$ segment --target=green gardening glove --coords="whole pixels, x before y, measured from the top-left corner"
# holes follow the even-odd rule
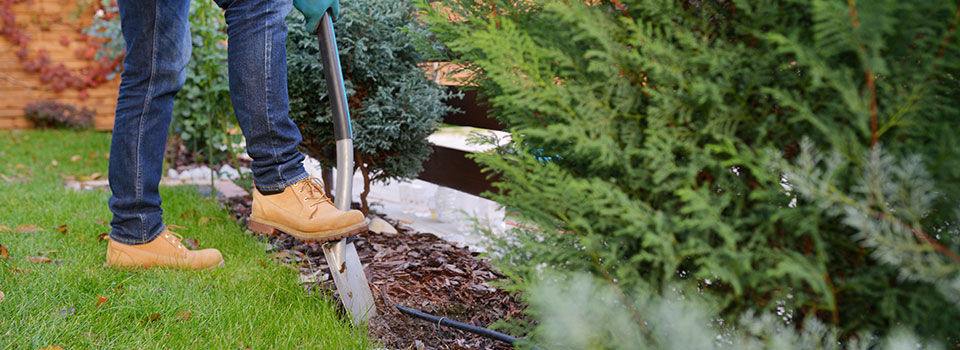
[[[314,33],[317,31],[319,23],[322,18],[323,14],[329,10],[334,21],[339,18],[339,0],[294,0],[293,3],[294,7],[300,11],[305,16],[307,23],[307,29]]]

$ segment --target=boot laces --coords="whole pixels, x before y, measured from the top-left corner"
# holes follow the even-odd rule
[[[324,203],[333,204],[332,200],[325,194],[323,181],[314,177],[310,177],[301,182],[300,192],[306,192],[305,200],[309,202],[309,206],[314,207],[310,217],[318,211],[318,206]]]
[[[167,231],[168,233],[167,238],[169,242],[173,244],[177,247],[181,249],[185,249],[185,246],[182,245],[183,238],[181,235],[173,231],[168,229]]]

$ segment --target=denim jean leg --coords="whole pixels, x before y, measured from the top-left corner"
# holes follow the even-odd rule
[[[111,239],[124,244],[141,244],[150,242],[164,230],[160,198],[158,187],[161,177],[164,150],[170,124],[174,98],[185,80],[185,68],[190,56],[191,48],[188,17],[190,0],[118,0],[122,34],[126,44],[126,50],[113,131],[109,164],[109,180],[112,194],[109,200],[109,207],[113,213]]]
[[[302,164],[304,157],[297,147],[302,139],[299,129],[288,117],[289,106],[286,71],[286,48],[287,30],[284,20],[292,8],[292,0],[218,0],[218,5],[225,9],[228,37],[228,54],[230,93],[236,117],[246,139],[247,151],[253,160],[251,165],[257,188],[266,194],[281,191],[288,186],[307,177]]]

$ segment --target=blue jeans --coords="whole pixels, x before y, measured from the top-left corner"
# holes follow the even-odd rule
[[[126,50],[110,151],[109,180],[112,193],[109,206],[114,215],[111,224],[110,238],[123,244],[143,244],[154,240],[164,229],[159,191],[165,145],[170,125],[175,96],[185,81],[185,70],[191,51],[189,16],[190,0],[119,0],[118,4]],[[257,188],[266,193],[282,191],[286,187],[308,176],[302,165],[303,155],[296,149],[302,138],[297,127],[288,117],[288,99],[286,81],[286,46],[287,30],[284,20],[292,7],[292,0],[217,0],[217,4],[225,10],[228,36],[228,55],[230,94],[236,116],[247,142],[247,152],[253,158],[252,169]]]

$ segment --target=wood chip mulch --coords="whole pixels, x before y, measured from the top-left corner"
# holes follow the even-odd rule
[[[376,301],[378,314],[369,323],[370,335],[380,344],[390,349],[512,349],[509,344],[438,325],[401,314],[388,303],[393,302],[439,316],[478,326],[487,327],[499,320],[525,318],[522,313],[526,305],[505,291],[490,284],[504,277],[486,260],[464,247],[455,245],[429,233],[417,232],[389,218],[380,216],[399,230],[397,234],[378,234],[369,232],[358,235],[355,244]],[[283,263],[292,263],[299,267],[307,289],[336,294],[336,288],[327,273],[325,259],[319,244],[304,244],[285,234],[269,238],[275,250],[275,258]],[[246,225],[250,211],[250,196],[244,198],[228,199],[226,204],[241,225]]]

